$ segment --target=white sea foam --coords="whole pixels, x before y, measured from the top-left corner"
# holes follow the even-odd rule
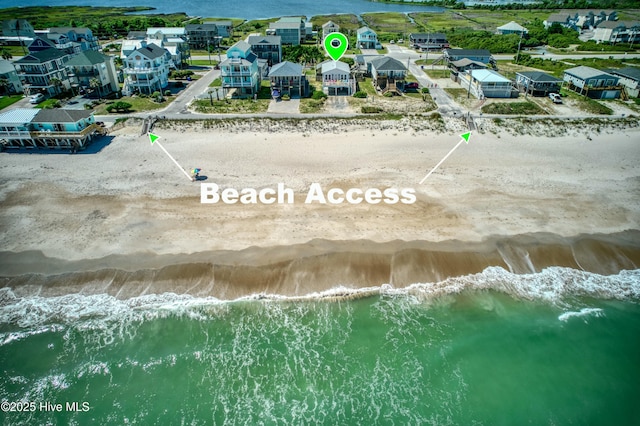
[[[596,317],[600,317],[604,316],[602,309],[598,308],[584,308],[577,312],[573,311],[565,312],[558,317],[559,320],[565,322],[574,317],[586,317],[591,316]]]
[[[453,277],[437,283],[418,283],[402,288],[396,288],[387,283],[379,287],[356,288],[340,285],[326,291],[293,297],[263,293],[242,297],[233,301],[223,301],[214,297],[199,297],[170,293],[146,295],[123,300],[107,295],[89,295],[73,294],[47,298],[38,296],[17,297],[10,288],[0,288],[0,324],[13,324],[23,328],[30,328],[33,334],[36,327],[49,327],[53,324],[87,323],[91,327],[100,322],[131,320],[132,322],[175,315],[182,315],[195,320],[207,319],[213,314],[223,314],[230,303],[245,301],[298,301],[339,300],[378,295],[389,297],[410,296],[417,302],[459,293],[466,290],[493,290],[528,300],[537,300],[565,306],[567,300],[577,297],[591,297],[603,299],[630,300],[640,300],[640,270],[625,270],[615,275],[605,276],[564,267],[551,267],[534,274],[515,274],[498,267],[489,267],[480,273],[458,277]],[[22,337],[20,331],[1,336],[0,346]]]

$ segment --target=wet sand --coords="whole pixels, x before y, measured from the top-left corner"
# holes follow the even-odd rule
[[[303,130],[290,127],[218,128],[156,127],[161,143],[184,168],[201,167],[209,182],[223,187],[264,189],[282,183],[296,191],[295,203],[279,205],[201,205],[199,184],[190,182],[157,146],[152,146],[135,126],[116,131],[113,140],[97,154],[0,154],[0,171],[2,284],[29,294],[53,295],[68,292],[105,292],[123,297],[167,291],[232,298],[254,293],[306,294],[338,286],[405,285],[477,272],[488,266],[500,266],[518,273],[533,272],[547,266],[565,266],[605,274],[638,267],[638,232],[623,232],[640,229],[640,132],[635,129],[618,129],[595,134],[576,132],[556,137],[473,134],[470,144],[462,144],[422,186],[418,182],[460,140],[455,131],[444,134],[399,122],[311,132],[308,122]],[[314,181],[326,188],[416,188],[416,204],[337,205],[303,204],[306,193]]]

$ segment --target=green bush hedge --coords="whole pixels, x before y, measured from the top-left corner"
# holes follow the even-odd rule
[[[362,106],[361,111],[366,114],[373,113],[379,113],[383,111],[382,108],[373,106]]]
[[[354,99],[355,98],[365,98],[367,97],[367,93],[363,91],[358,91],[353,94]]]

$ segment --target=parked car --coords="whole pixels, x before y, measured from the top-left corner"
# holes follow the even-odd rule
[[[36,94],[31,96],[29,102],[32,104],[37,104],[41,102],[45,99],[45,97],[42,93],[38,93]]]
[[[406,89],[419,89],[419,84],[416,82],[408,82],[410,83],[406,83],[404,87]]]
[[[404,39],[398,39],[397,42],[398,44],[402,44],[404,43]]]
[[[549,97],[553,102],[557,104],[561,104],[563,103],[561,97],[558,93],[551,93],[550,92]]]

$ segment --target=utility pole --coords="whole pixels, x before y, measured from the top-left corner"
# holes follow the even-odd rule
[[[208,37],[207,40],[207,49],[209,61],[210,66],[212,64],[211,57],[210,45],[210,41]]]
[[[520,33],[520,37],[518,47],[518,49],[515,62],[517,64],[519,60],[519,56],[521,47],[521,44],[523,36],[524,31],[521,31]]]

